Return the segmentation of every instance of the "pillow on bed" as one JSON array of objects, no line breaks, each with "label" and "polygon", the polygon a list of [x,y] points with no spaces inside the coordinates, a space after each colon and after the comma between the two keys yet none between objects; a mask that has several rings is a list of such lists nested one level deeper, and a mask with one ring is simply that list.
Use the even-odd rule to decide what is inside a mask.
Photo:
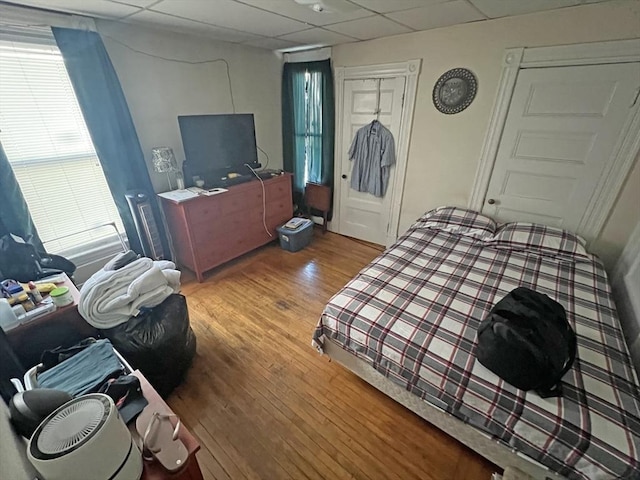
[{"label": "pillow on bed", "polygon": [[497,225],[495,221],[474,211],[457,207],[439,207],[424,214],[413,226],[415,228],[423,228],[434,229],[464,236],[474,237],[478,239],[488,240],[496,233]]},{"label": "pillow on bed", "polygon": [[543,255],[572,260],[583,258],[588,259],[588,254],[585,249],[586,241],[579,236],[563,229],[525,222],[514,222],[501,225],[494,236],[487,241],[487,245],[502,249],[532,251]]}]

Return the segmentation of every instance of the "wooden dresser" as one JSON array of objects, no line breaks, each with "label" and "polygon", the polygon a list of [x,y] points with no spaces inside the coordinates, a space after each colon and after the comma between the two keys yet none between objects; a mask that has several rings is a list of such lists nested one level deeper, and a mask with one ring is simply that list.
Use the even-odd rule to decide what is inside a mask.
[{"label": "wooden dresser", "polygon": [[[276,228],[291,218],[293,213],[292,198],[292,175],[287,173],[264,180],[264,200],[262,185],[257,179],[249,182],[230,187],[227,192],[209,196],[200,196],[179,203],[159,196],[167,220],[178,264],[193,271],[200,283],[203,279],[203,273],[213,268],[278,238]],[[263,211],[265,211],[266,225],[272,236],[268,235],[263,226]]]}]

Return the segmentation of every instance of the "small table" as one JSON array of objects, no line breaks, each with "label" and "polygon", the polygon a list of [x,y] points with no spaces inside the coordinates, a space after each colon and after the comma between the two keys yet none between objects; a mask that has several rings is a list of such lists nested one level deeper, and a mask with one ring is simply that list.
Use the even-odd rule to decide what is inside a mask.
[{"label": "small table", "polygon": [[61,274],[65,280],[57,286],[67,286],[74,299],[73,304],[58,308],[54,311],[37,318],[27,323],[22,324],[6,332],[8,342],[23,366],[28,369],[40,362],[41,353],[45,350],[59,346],[68,347],[87,337],[98,337],[98,331],[81,317],[77,308],[80,297],[79,291],[66,274]]},{"label": "small table", "polygon": [[[179,472],[172,474],[166,471],[157,461],[151,462],[145,461],[141,480],[203,480],[203,476],[195,455],[201,447],[196,439],[183,424],[179,432],[179,437],[187,449],[189,454],[186,467]],[[135,370],[132,374],[139,378],[143,394],[149,403],[145,409],[151,409],[159,413],[166,414],[173,414],[173,412],[149,383],[139,370]],[[129,428],[133,436],[137,435],[135,427],[135,421],[129,422]]]}]

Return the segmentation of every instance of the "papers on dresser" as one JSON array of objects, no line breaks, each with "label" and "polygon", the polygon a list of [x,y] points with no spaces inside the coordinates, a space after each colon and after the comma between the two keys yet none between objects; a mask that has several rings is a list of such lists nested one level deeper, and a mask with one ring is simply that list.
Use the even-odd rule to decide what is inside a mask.
[{"label": "papers on dresser", "polygon": [[158,196],[171,200],[178,203],[194,198],[198,197],[198,193],[189,190],[183,189],[181,190],[176,190],[160,193],[158,193]]}]

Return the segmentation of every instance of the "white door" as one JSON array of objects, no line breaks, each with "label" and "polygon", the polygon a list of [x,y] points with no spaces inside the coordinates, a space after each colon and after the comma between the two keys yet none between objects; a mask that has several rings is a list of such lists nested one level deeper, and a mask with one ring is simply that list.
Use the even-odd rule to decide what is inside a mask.
[{"label": "white door", "polygon": [[563,228],[580,233],[590,201],[606,176],[625,124],[638,106],[637,93],[640,86],[640,63],[525,69],[519,72],[484,204],[483,211],[499,221],[529,221]]},{"label": "white door", "polygon": [[344,80],[344,102],[342,106],[342,149],[336,166],[341,174],[340,182],[336,189],[339,196],[339,233],[348,236],[383,245],[386,243],[391,211],[391,200],[394,182],[395,168],[391,167],[388,187],[384,197],[380,198],[365,192],[359,192],[350,188],[350,181],[353,165],[348,156],[348,151],[357,130],[376,119],[376,107],[379,102],[378,121],[391,131],[396,142],[399,137],[402,114],[405,77],[393,77],[395,78],[356,80]]}]

